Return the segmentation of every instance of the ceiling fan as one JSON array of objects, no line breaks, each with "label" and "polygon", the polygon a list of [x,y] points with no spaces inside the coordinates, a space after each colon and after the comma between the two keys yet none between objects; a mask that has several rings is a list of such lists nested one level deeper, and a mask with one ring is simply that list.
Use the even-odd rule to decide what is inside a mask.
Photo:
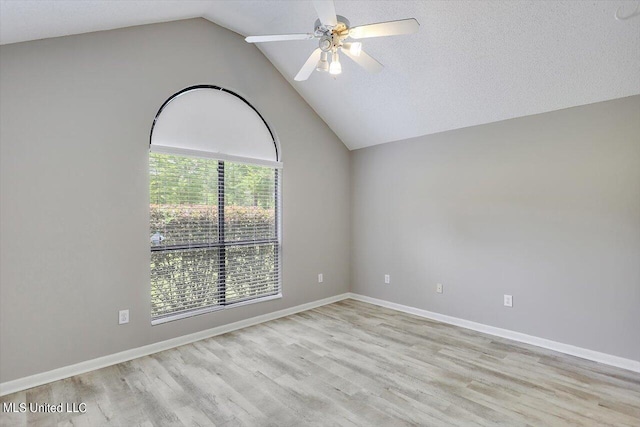
[{"label": "ceiling fan", "polygon": [[[343,71],[339,60],[339,52],[341,52],[366,70],[373,73],[381,71],[383,67],[380,63],[362,50],[362,44],[358,42],[346,42],[347,38],[356,39],[398,35],[416,33],[420,27],[417,20],[413,18],[351,27],[348,19],[336,14],[333,0],[313,0],[313,4],[319,17],[314,24],[314,33],[253,36],[245,37],[248,43],[317,39],[319,47],[314,50],[295,77],[295,81],[303,81],[308,79],[314,70],[336,75]],[[330,53],[331,63],[327,62]]]}]

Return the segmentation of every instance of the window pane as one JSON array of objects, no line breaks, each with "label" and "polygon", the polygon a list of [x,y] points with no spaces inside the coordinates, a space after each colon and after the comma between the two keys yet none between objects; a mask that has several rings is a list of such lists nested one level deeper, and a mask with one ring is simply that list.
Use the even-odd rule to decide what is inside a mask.
[{"label": "window pane", "polygon": [[218,289],[219,257],[219,248],[207,249],[197,249],[162,251],[155,251],[151,253],[151,285],[152,317],[156,318],[163,315],[219,304]]},{"label": "window pane", "polygon": [[276,237],[275,218],[275,169],[267,167],[230,163],[226,161],[225,166],[225,242],[273,239]]},{"label": "window pane", "polygon": [[279,270],[276,244],[264,244],[262,245],[251,245],[226,247],[226,302],[229,303],[261,296],[279,293]]},{"label": "window pane", "polygon": [[218,162],[214,160],[193,158],[153,153],[150,157],[150,246],[169,246],[210,243],[218,241]]}]

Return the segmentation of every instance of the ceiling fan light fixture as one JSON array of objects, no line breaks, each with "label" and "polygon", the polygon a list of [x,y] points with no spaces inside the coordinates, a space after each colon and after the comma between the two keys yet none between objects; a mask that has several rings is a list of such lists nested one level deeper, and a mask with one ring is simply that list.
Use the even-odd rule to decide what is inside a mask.
[{"label": "ceiling fan light fixture", "polygon": [[337,75],[341,74],[342,70],[342,69],[337,52],[332,53],[332,61],[329,68],[329,73],[332,75]]},{"label": "ceiling fan light fixture", "polygon": [[329,68],[329,64],[327,60],[327,52],[322,52],[321,54],[321,58],[319,59],[317,63],[316,70],[322,72],[328,72],[330,67]]},{"label": "ceiling fan light fixture", "polygon": [[[358,39],[392,36],[407,34],[412,34],[418,31],[420,25],[415,18],[410,18],[351,27],[349,20],[340,15],[336,15],[335,10],[334,0],[313,0],[312,2],[318,16],[312,33],[284,34],[278,34],[254,36],[248,36],[244,39],[249,43],[256,43],[301,40],[315,40],[319,45],[307,59],[294,78],[295,81],[306,81],[314,71],[327,72],[335,77],[342,73],[342,68],[338,55],[340,51],[365,70],[372,73],[380,72],[383,68],[382,64],[363,51],[361,42],[345,42],[347,38]],[[331,64],[328,61],[328,53],[332,54]]]}]

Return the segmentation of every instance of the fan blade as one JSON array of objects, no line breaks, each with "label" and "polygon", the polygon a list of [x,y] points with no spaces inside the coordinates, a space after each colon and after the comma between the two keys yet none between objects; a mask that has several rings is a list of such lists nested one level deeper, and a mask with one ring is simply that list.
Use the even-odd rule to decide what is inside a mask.
[{"label": "fan blade", "polygon": [[313,3],[321,23],[324,25],[332,26],[332,27],[337,25],[337,19],[333,0],[314,0]]},{"label": "fan blade", "polygon": [[343,53],[352,60],[367,71],[371,73],[377,73],[381,71],[385,67],[372,57],[365,52],[361,50],[358,56],[354,55],[347,49],[342,49],[342,53]]},{"label": "fan blade", "polygon": [[408,19],[371,24],[362,26],[355,27],[350,29],[349,36],[355,39],[388,36],[407,34],[409,34],[417,32],[419,28],[419,24],[417,20],[413,18]]},{"label": "fan blade", "polygon": [[296,34],[274,35],[251,36],[245,37],[245,41],[249,43],[271,42],[278,41],[282,41],[303,40],[312,39],[315,37],[314,34],[309,33],[305,34]]},{"label": "fan blade", "polygon": [[294,80],[298,81],[302,81],[307,80],[316,67],[317,63],[321,56],[322,51],[318,48],[318,49],[314,50],[295,77]]}]

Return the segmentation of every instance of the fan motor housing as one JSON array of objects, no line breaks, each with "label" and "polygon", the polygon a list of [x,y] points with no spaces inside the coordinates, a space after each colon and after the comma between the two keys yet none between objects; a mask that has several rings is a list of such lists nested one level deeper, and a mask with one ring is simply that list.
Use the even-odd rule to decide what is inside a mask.
[{"label": "fan motor housing", "polygon": [[323,25],[319,19],[317,19],[314,25],[315,29],[315,33],[319,38],[319,48],[324,52],[329,52],[334,51],[342,45],[342,39],[348,36],[348,31],[350,27],[349,20],[340,15],[336,15],[337,21],[337,25],[333,27]]}]

